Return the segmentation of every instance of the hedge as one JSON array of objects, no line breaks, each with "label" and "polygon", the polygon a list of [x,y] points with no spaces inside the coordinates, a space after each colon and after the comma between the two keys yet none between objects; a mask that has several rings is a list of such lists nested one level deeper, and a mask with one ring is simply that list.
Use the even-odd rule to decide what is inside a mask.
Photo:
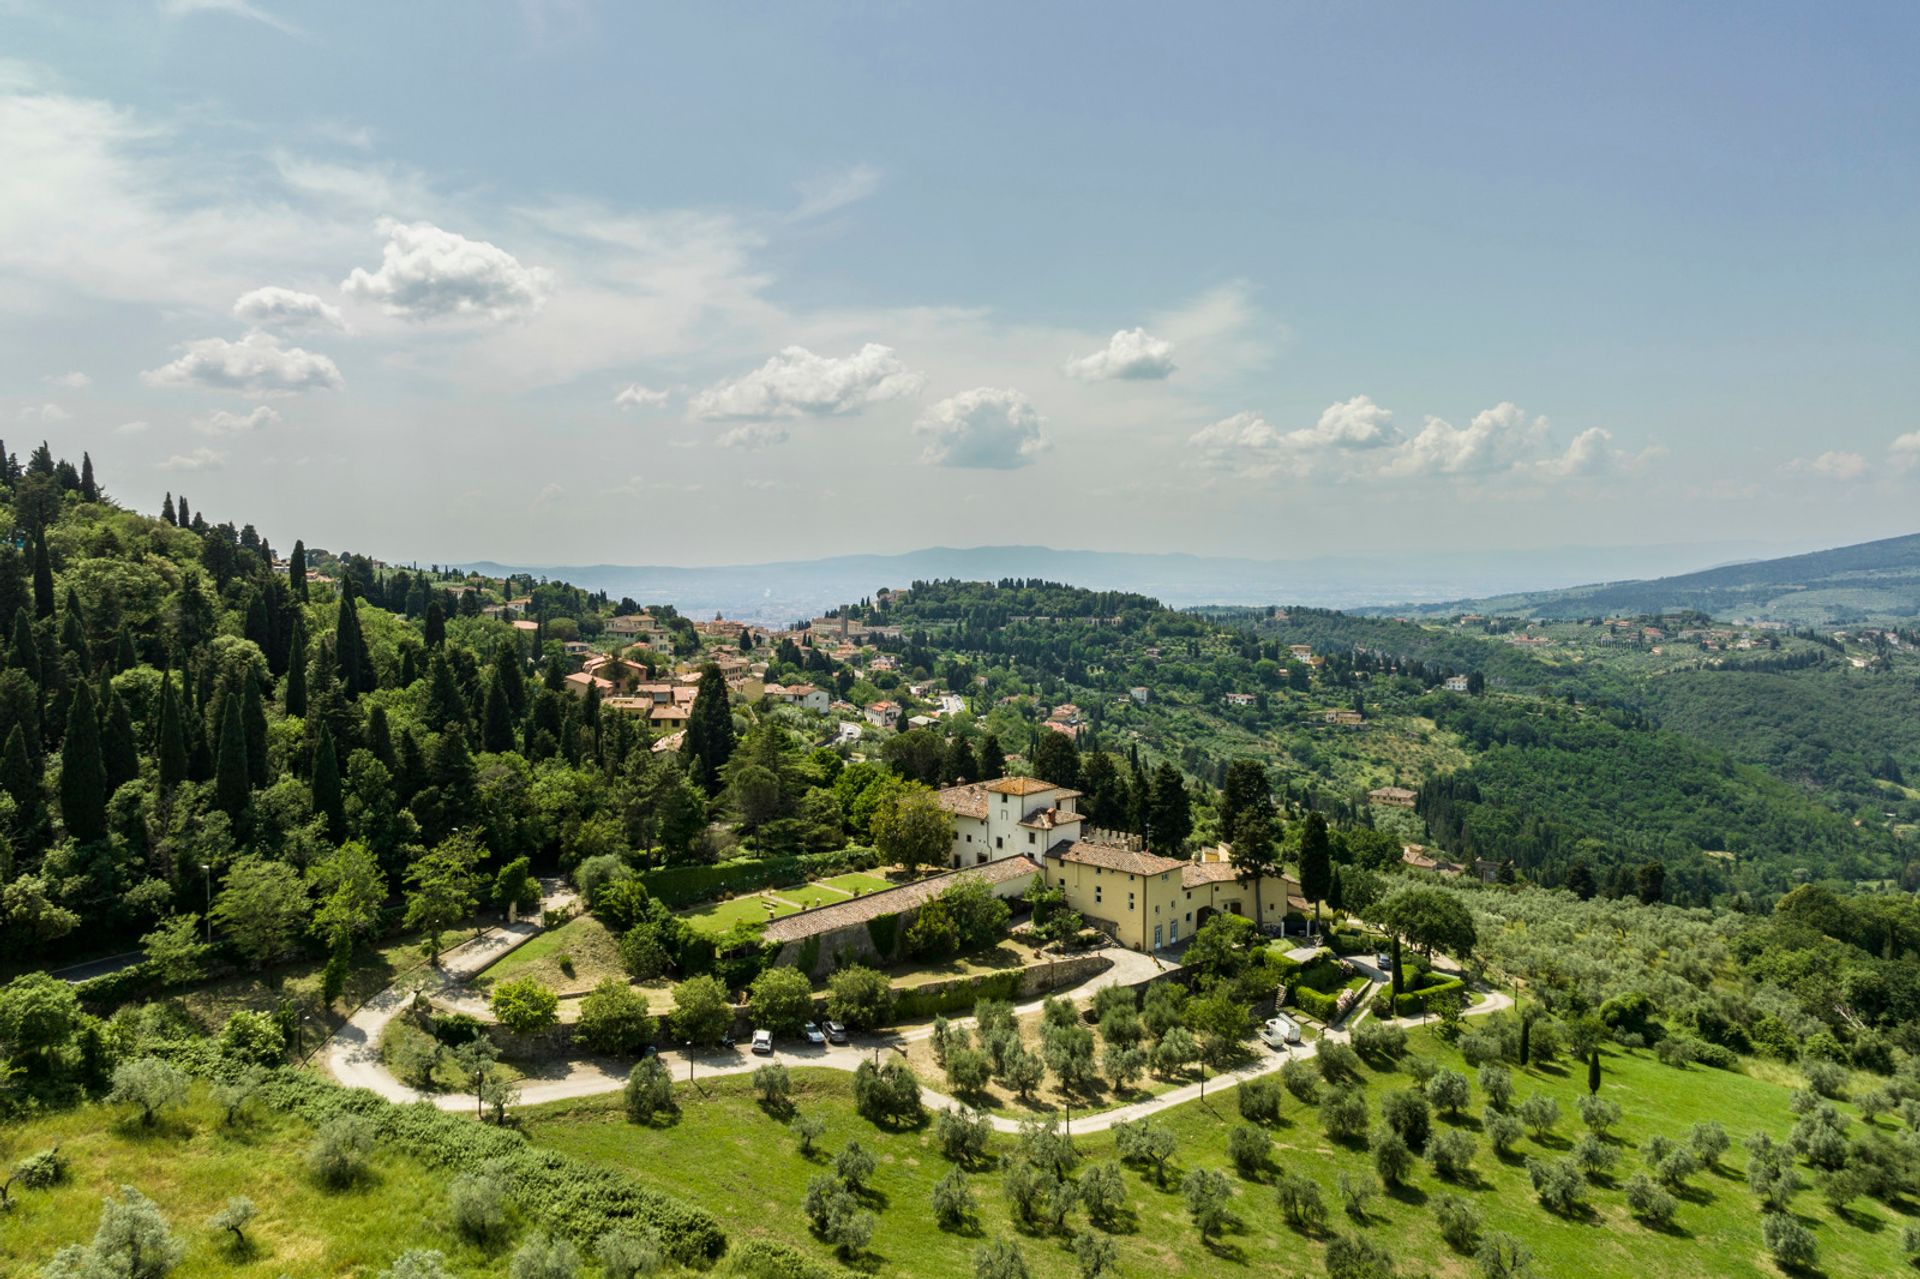
[{"label": "hedge", "polygon": [[1324,1023],[1330,1023],[1337,1018],[1338,991],[1332,994],[1324,993],[1303,985],[1293,987],[1291,993],[1294,1004],[1304,1013]]},{"label": "hedge", "polygon": [[430,1103],[397,1106],[364,1089],[351,1090],[289,1067],[273,1071],[261,1093],[268,1105],[317,1125],[343,1113],[361,1114],[374,1122],[382,1141],[429,1166],[453,1173],[495,1171],[513,1188],[513,1199],[526,1215],[585,1244],[614,1226],[632,1222],[654,1236],[664,1251],[681,1265],[700,1266],[717,1259],[726,1249],[726,1236],[718,1220],[702,1209],[643,1186],[623,1174],[532,1145],[522,1134],[441,1111]]},{"label": "hedge", "polygon": [[1403,991],[1395,1005],[1397,1014],[1402,1016],[1423,1014],[1428,1011],[1432,1000],[1437,996],[1460,991],[1464,998],[1465,982],[1459,978],[1443,978],[1416,991]]},{"label": "hedge", "polygon": [[896,992],[893,1009],[893,1020],[904,1021],[969,1011],[982,999],[1014,1000],[1019,992],[1023,971],[1018,969],[986,974],[939,988],[919,988]]},{"label": "hedge", "polygon": [[1327,944],[1337,955],[1366,954],[1388,951],[1390,944],[1385,936],[1357,929],[1333,929],[1327,935]]},{"label": "hedge", "polygon": [[725,895],[757,892],[770,887],[796,885],[814,879],[861,870],[872,870],[880,864],[876,849],[852,845],[848,848],[818,853],[665,868],[643,872],[639,878],[650,894],[673,910],[700,903]]}]

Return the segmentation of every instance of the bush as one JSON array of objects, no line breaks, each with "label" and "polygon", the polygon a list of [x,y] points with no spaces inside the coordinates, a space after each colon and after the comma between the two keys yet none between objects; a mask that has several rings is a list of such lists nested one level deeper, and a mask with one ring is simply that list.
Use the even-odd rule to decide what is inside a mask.
[{"label": "bush", "polygon": [[142,1057],[122,1064],[114,1069],[111,1090],[106,1099],[109,1103],[128,1102],[139,1108],[143,1125],[152,1125],[162,1109],[185,1102],[188,1090],[188,1080],[186,1074],[171,1063],[156,1057]]},{"label": "bush", "polygon": [[1625,1196],[1629,1211],[1638,1219],[1653,1227],[1664,1228],[1672,1222],[1677,1209],[1677,1203],[1673,1195],[1644,1173],[1635,1173],[1626,1183]]},{"label": "bush", "polygon": [[1314,1060],[1323,1079],[1329,1083],[1357,1080],[1361,1077],[1361,1061],[1357,1053],[1348,1045],[1334,1041],[1321,1040]]},{"label": "bush", "polygon": [[1820,1096],[1836,1100],[1844,1100],[1847,1092],[1848,1072],[1844,1067],[1828,1060],[1812,1060],[1805,1065],[1805,1072],[1809,1087]]},{"label": "bush", "polygon": [[328,1120],[319,1127],[307,1151],[306,1160],[309,1171],[322,1185],[332,1189],[341,1189],[352,1185],[365,1174],[375,1142],[375,1129],[371,1121],[359,1114],[341,1114]]},{"label": "bush", "polygon": [[1474,1248],[1481,1232],[1481,1217],[1476,1207],[1469,1201],[1454,1195],[1439,1195],[1434,1202],[1434,1212],[1441,1236],[1449,1246],[1462,1253],[1468,1253]]},{"label": "bush", "polygon": [[66,1178],[68,1166],[66,1159],[56,1147],[38,1152],[23,1159],[16,1165],[14,1175],[20,1186],[26,1189],[45,1189],[62,1183]]},{"label": "bush", "polygon": [[1341,1234],[1333,1237],[1326,1246],[1324,1261],[1328,1279],[1391,1279],[1393,1272],[1392,1256],[1383,1247],[1360,1235]]},{"label": "bush", "polygon": [[1463,1182],[1473,1179],[1472,1162],[1477,1143],[1471,1133],[1458,1129],[1450,1129],[1436,1136],[1429,1144],[1428,1155],[1437,1175],[1451,1181]]},{"label": "bush", "polygon": [[574,1279],[578,1271],[578,1253],[570,1242],[543,1232],[536,1232],[527,1239],[515,1253],[509,1266],[509,1279]]},{"label": "bush", "polygon": [[655,1037],[656,1023],[649,1013],[647,999],[619,978],[604,978],[582,1001],[575,1031],[575,1042],[587,1052],[615,1056],[633,1056],[642,1051]]},{"label": "bush", "polygon": [[1400,1026],[1370,1020],[1361,1023],[1352,1033],[1352,1046],[1362,1058],[1375,1065],[1384,1067],[1405,1053],[1407,1046],[1407,1032]]},{"label": "bush", "polygon": [[657,1114],[674,1112],[675,1108],[672,1083],[664,1063],[658,1057],[648,1057],[636,1064],[630,1072],[622,1094],[629,1121],[640,1124],[651,1124]]},{"label": "bush", "polygon": [[1374,1171],[1384,1185],[1390,1189],[1398,1187],[1405,1182],[1413,1169],[1414,1157],[1403,1138],[1389,1126],[1381,1125],[1374,1130],[1370,1144]]},{"label": "bush", "polygon": [[231,1061],[262,1066],[279,1065],[285,1059],[286,1041],[283,1031],[270,1013],[241,1010],[230,1015],[221,1031],[218,1042],[221,1055]]},{"label": "bush", "polygon": [[1560,1120],[1560,1108],[1557,1100],[1544,1094],[1536,1093],[1529,1096],[1520,1106],[1517,1112],[1517,1118],[1538,1140],[1550,1134]]},{"label": "bush", "polygon": [[1263,1128],[1241,1123],[1230,1130],[1228,1140],[1228,1154],[1240,1174],[1250,1179],[1258,1177],[1266,1168],[1270,1155],[1271,1139]]},{"label": "bush", "polygon": [[1280,1119],[1282,1090],[1280,1083],[1269,1077],[1256,1077],[1243,1081],[1238,1087],[1238,1104],[1241,1117],[1251,1123],[1270,1125]]},{"label": "bush", "polygon": [[454,1179],[448,1189],[449,1202],[456,1230],[467,1239],[482,1244],[492,1242],[504,1234],[506,1226],[506,1190],[499,1177],[490,1173],[464,1173]]},{"label": "bush", "polygon": [[1581,1120],[1591,1132],[1604,1138],[1621,1118],[1621,1108],[1617,1102],[1589,1094],[1580,1096],[1576,1105]]},{"label": "bush", "polygon": [[1275,1184],[1276,1202],[1284,1218],[1292,1228],[1306,1234],[1318,1234],[1325,1226],[1327,1214],[1319,1185],[1310,1178],[1298,1173],[1281,1173]]},{"label": "bush", "polygon": [[1297,1100],[1307,1105],[1314,1105],[1318,1098],[1321,1081],[1321,1076],[1313,1063],[1305,1060],[1290,1060],[1280,1069],[1280,1078],[1283,1085]]},{"label": "bush", "polygon": [[1489,1111],[1484,1118],[1483,1130],[1496,1154],[1503,1157],[1511,1153],[1512,1147],[1524,1136],[1524,1125],[1513,1115],[1500,1111]]},{"label": "bush", "polygon": [[1502,1232],[1495,1231],[1486,1233],[1474,1255],[1482,1279],[1533,1279],[1532,1254],[1526,1244],[1516,1237]]},{"label": "bush", "polygon": [[1512,1076],[1507,1067],[1494,1060],[1478,1067],[1477,1079],[1488,1109],[1499,1112],[1508,1110],[1512,1101]]},{"label": "bush", "polygon": [[935,1136],[943,1154],[949,1160],[959,1164],[972,1164],[985,1156],[992,1130],[989,1118],[981,1111],[947,1107],[935,1119]]},{"label": "bush", "polygon": [[956,1167],[949,1170],[935,1185],[932,1192],[932,1205],[936,1223],[944,1230],[961,1230],[971,1225],[977,1214],[974,1198],[968,1180],[960,1168]]},{"label": "bush", "polygon": [[1321,1124],[1326,1135],[1337,1141],[1354,1142],[1365,1137],[1371,1120],[1365,1092],[1357,1087],[1342,1087],[1330,1091],[1320,1103]]},{"label": "bush", "polygon": [[490,1006],[500,1024],[513,1034],[522,1036],[534,1034],[550,1028],[557,1023],[558,998],[555,992],[534,978],[528,977],[501,982],[494,987],[490,997]]},{"label": "bush", "polygon": [[1569,1155],[1589,1179],[1598,1179],[1610,1173],[1617,1159],[1617,1151],[1596,1133],[1589,1132],[1583,1135],[1575,1144]]},{"label": "bush", "polygon": [[1768,1212],[1763,1219],[1763,1241],[1774,1258],[1783,1268],[1791,1270],[1804,1270],[1812,1268],[1816,1259],[1816,1249],[1814,1237],[1796,1217],[1784,1212]]},{"label": "bush", "polygon": [[886,1023],[893,1007],[893,994],[889,980],[874,969],[861,965],[853,965],[832,974],[828,979],[827,1013],[829,1017],[855,1030],[870,1030]]},{"label": "bush", "polygon": [[594,1252],[600,1264],[602,1279],[641,1279],[658,1271],[663,1263],[661,1251],[655,1239],[627,1230],[617,1229],[601,1233],[595,1241]]},{"label": "bush", "polygon": [[763,1107],[772,1112],[783,1112],[791,1107],[791,1082],[790,1073],[785,1065],[775,1062],[768,1062],[759,1066],[753,1071],[751,1079],[752,1086]]},{"label": "bush", "polygon": [[1585,1184],[1576,1166],[1568,1159],[1550,1161],[1538,1158],[1529,1158],[1525,1165],[1533,1191],[1543,1206],[1550,1211],[1563,1216],[1571,1215],[1585,1202]]},{"label": "bush", "polygon": [[1410,1089],[1389,1091],[1381,1100],[1381,1114],[1384,1121],[1406,1144],[1414,1152],[1424,1151],[1431,1129],[1431,1118],[1429,1105],[1423,1093]]}]

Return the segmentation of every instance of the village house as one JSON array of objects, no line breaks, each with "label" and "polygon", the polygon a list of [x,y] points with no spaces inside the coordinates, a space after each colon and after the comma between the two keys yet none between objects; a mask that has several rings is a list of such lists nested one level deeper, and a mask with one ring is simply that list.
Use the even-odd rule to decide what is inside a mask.
[{"label": "village house", "polygon": [[1443,688],[1447,691],[1453,693],[1468,693],[1470,685],[1468,676],[1457,674],[1448,677],[1443,683]]},{"label": "village house", "polygon": [[890,700],[880,700],[867,705],[864,713],[869,723],[880,728],[891,728],[898,724],[901,714],[900,704]]},{"label": "village house", "polygon": [[826,691],[812,684],[782,685],[770,684],[764,686],[763,696],[768,700],[784,704],[797,705],[809,710],[824,712],[828,710],[831,700]]},{"label": "village house", "polygon": [[1364,721],[1364,716],[1361,712],[1350,709],[1341,708],[1327,710],[1323,715],[1324,722],[1331,725],[1347,727],[1360,726]]},{"label": "village house", "polygon": [[1289,653],[1293,658],[1305,662],[1314,655],[1310,644],[1294,644],[1289,646]]},{"label": "village house", "polygon": [[1368,799],[1371,804],[1383,806],[1410,809],[1414,807],[1417,799],[1417,792],[1408,788],[1396,786],[1382,786],[1368,792]]},{"label": "village house", "polygon": [[1146,686],[1135,686],[1128,690],[1129,697],[1136,703],[1144,705],[1149,701],[1150,691]]},{"label": "village house", "polygon": [[982,864],[996,859],[1023,854],[1039,857],[1057,842],[1078,839],[1083,818],[1075,806],[1081,792],[1028,777],[1003,777],[989,781],[957,785],[938,791],[939,806],[952,816],[954,832],[950,863],[954,867]]},{"label": "village house", "polygon": [[1402,862],[1410,868],[1427,871],[1447,876],[1456,876],[1461,874],[1463,869],[1459,864],[1431,856],[1425,845],[1415,844],[1408,844],[1403,847]]},{"label": "village house", "polygon": [[1223,695],[1222,700],[1224,705],[1236,707],[1248,707],[1256,704],[1256,694],[1241,692],[1230,692]]}]

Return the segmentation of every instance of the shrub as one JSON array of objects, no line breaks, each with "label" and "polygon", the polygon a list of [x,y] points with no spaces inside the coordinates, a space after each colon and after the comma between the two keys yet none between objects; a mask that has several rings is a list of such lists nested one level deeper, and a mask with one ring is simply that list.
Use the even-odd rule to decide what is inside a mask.
[{"label": "shrub", "polygon": [[1621,1118],[1621,1106],[1616,1102],[1588,1094],[1580,1096],[1576,1104],[1580,1119],[1591,1132],[1604,1138]]},{"label": "shrub", "polygon": [[462,1236],[479,1243],[489,1243],[504,1234],[506,1225],[506,1188],[497,1175],[482,1172],[461,1174],[452,1181],[448,1193],[455,1228]]},{"label": "shrub", "polygon": [[657,1242],[652,1238],[623,1229],[602,1232],[595,1241],[594,1252],[601,1268],[602,1279],[636,1279],[653,1274],[662,1267],[662,1254]]},{"label": "shrub", "polygon": [[185,1101],[188,1090],[188,1079],[184,1072],[169,1062],[156,1057],[142,1057],[122,1064],[114,1069],[111,1090],[106,1100],[110,1103],[130,1103],[139,1108],[142,1125],[153,1125],[161,1110]]},{"label": "shrub", "polygon": [[1507,1067],[1497,1062],[1489,1062],[1478,1067],[1478,1082],[1489,1110],[1503,1112],[1509,1109],[1512,1101],[1512,1076]]},{"label": "shrub", "polygon": [[870,1030],[887,1022],[893,1006],[893,994],[889,980],[874,969],[863,965],[853,965],[832,974],[827,981],[828,992],[827,1007],[828,1016],[855,1030]]},{"label": "shrub", "polygon": [[791,1107],[791,1080],[790,1073],[785,1065],[775,1062],[768,1062],[756,1067],[751,1078],[751,1084],[763,1107],[772,1112],[783,1112]]},{"label": "shrub", "polygon": [[1572,1160],[1551,1160],[1529,1158],[1526,1162],[1526,1169],[1534,1192],[1541,1203],[1550,1211],[1562,1216],[1571,1215],[1583,1204],[1585,1196],[1584,1182]]},{"label": "shrub", "polygon": [[968,1180],[959,1167],[951,1168],[934,1186],[932,1193],[932,1206],[936,1222],[943,1230],[959,1230],[971,1225],[977,1214],[974,1198]]},{"label": "shrub", "polygon": [[1470,1086],[1465,1076],[1457,1071],[1443,1068],[1435,1072],[1425,1085],[1426,1098],[1433,1106],[1443,1111],[1451,1118],[1456,1117],[1466,1108],[1470,1101]]},{"label": "shrub", "polygon": [[1352,1142],[1364,1138],[1371,1120],[1365,1092],[1356,1087],[1342,1087],[1330,1091],[1322,1100],[1319,1106],[1323,1131],[1333,1140]]},{"label": "shrub", "polygon": [[610,977],[602,980],[582,1001],[575,1031],[575,1041],[586,1052],[619,1056],[631,1056],[640,1053],[654,1037],[657,1025],[648,1010],[647,999],[625,982]]},{"label": "shrub", "polygon": [[509,1279],[574,1279],[578,1271],[578,1253],[570,1241],[537,1231],[514,1253],[509,1269]]},{"label": "shrub", "polygon": [[1483,1125],[1483,1130],[1496,1154],[1502,1157],[1509,1155],[1513,1147],[1524,1134],[1524,1126],[1518,1118],[1503,1112],[1491,1111],[1486,1115]]},{"label": "shrub", "polygon": [[991,1132],[991,1124],[986,1115],[980,1111],[947,1107],[935,1119],[935,1136],[944,1156],[955,1163],[970,1164],[985,1156]]},{"label": "shrub", "polygon": [[558,1021],[558,998],[555,992],[537,980],[527,977],[502,982],[495,986],[490,997],[490,1006],[500,1024],[513,1034],[522,1036],[534,1034],[552,1027]]},{"label": "shrub", "polygon": [[1322,1077],[1327,1083],[1336,1083],[1360,1079],[1362,1062],[1357,1053],[1346,1044],[1322,1040],[1314,1059]]},{"label": "shrub", "polygon": [[1363,1236],[1355,1234],[1341,1234],[1333,1237],[1326,1245],[1324,1261],[1328,1279],[1391,1279],[1393,1268],[1391,1256],[1384,1248]]},{"label": "shrub", "polygon": [[1318,1234],[1325,1226],[1327,1214],[1320,1188],[1311,1178],[1299,1173],[1282,1173],[1275,1182],[1276,1202],[1283,1216],[1291,1227],[1305,1234]]},{"label": "shrub", "polygon": [[230,1015],[221,1031],[218,1042],[221,1055],[229,1060],[266,1067],[280,1064],[285,1059],[286,1037],[271,1013],[241,1010]]},{"label": "shrub", "polygon": [[992,1077],[992,1063],[985,1053],[969,1046],[950,1050],[945,1061],[945,1075],[949,1085],[956,1094],[965,1095],[976,1094],[985,1089]]},{"label": "shrub", "polygon": [[1730,1147],[1730,1140],[1723,1126],[1716,1121],[1707,1121],[1694,1124],[1689,1133],[1689,1147],[1702,1165],[1711,1169],[1717,1167],[1720,1159]]},{"label": "shrub", "polygon": [[1844,1099],[1847,1091],[1848,1073],[1845,1068],[1833,1062],[1824,1060],[1814,1060],[1806,1064],[1805,1071],[1809,1086],[1817,1095],[1837,1100]]},{"label": "shrub", "polygon": [[1403,1184],[1413,1169],[1414,1157],[1403,1138],[1389,1126],[1381,1125],[1373,1131],[1370,1146],[1374,1171],[1384,1185],[1391,1189]]},{"label": "shrub", "polygon": [[1407,1033],[1401,1026],[1370,1020],[1357,1026],[1350,1037],[1353,1047],[1361,1057],[1376,1065],[1383,1066],[1397,1059],[1405,1053],[1407,1045]]},{"label": "shrub", "polygon": [[1617,1151],[1596,1133],[1590,1132],[1582,1135],[1570,1153],[1570,1157],[1590,1179],[1597,1179],[1610,1173],[1617,1159]]},{"label": "shrub", "polygon": [[1793,1215],[1782,1212],[1768,1212],[1763,1219],[1763,1242],[1775,1259],[1785,1270],[1809,1270],[1816,1261],[1816,1248],[1813,1236]]},{"label": "shrub", "polygon": [[375,1131],[372,1122],[361,1114],[345,1113],[328,1120],[319,1127],[307,1151],[306,1160],[309,1171],[323,1186],[334,1189],[349,1187],[364,1175],[375,1143]]},{"label": "shrub", "polygon": [[59,1184],[65,1180],[68,1166],[66,1158],[56,1147],[40,1151],[21,1160],[15,1167],[14,1178],[24,1189],[45,1189]]},{"label": "shrub", "polygon": [[642,1059],[631,1069],[622,1093],[629,1121],[641,1124],[650,1124],[658,1113],[671,1113],[675,1108],[672,1083],[665,1065],[656,1056]]},{"label": "shrub", "polygon": [[1629,1211],[1638,1219],[1653,1227],[1664,1228],[1672,1222],[1678,1207],[1674,1196],[1644,1173],[1635,1173],[1626,1183],[1625,1196]]},{"label": "shrub", "polygon": [[1481,1218],[1477,1209],[1471,1202],[1456,1195],[1439,1195],[1434,1202],[1434,1212],[1442,1238],[1458,1252],[1467,1253],[1474,1248],[1481,1232]]},{"label": "shrub", "polygon": [[1550,1134],[1560,1121],[1560,1106],[1556,1100],[1544,1094],[1534,1093],[1522,1102],[1517,1112],[1517,1119],[1539,1140]]},{"label": "shrub", "polygon": [[1532,1279],[1533,1271],[1531,1267],[1532,1255],[1527,1245],[1515,1236],[1495,1231],[1486,1233],[1474,1255],[1482,1279]]},{"label": "shrub", "polygon": [[1485,1031],[1474,1031],[1462,1036],[1458,1046],[1467,1064],[1479,1068],[1498,1062],[1505,1056],[1504,1044],[1498,1034]]},{"label": "shrub", "polygon": [[1007,1239],[991,1239],[977,1248],[972,1257],[974,1279],[1028,1279],[1029,1273],[1023,1256],[1017,1244]]},{"label": "shrub", "polygon": [[1280,1083],[1268,1077],[1256,1077],[1242,1082],[1238,1087],[1238,1107],[1243,1119],[1255,1124],[1273,1124],[1280,1118],[1282,1089]]},{"label": "shrub", "polygon": [[856,1140],[850,1140],[836,1157],[833,1165],[835,1174],[850,1189],[857,1193],[864,1190],[877,1166],[876,1158]]},{"label": "shrub", "polygon": [[1472,1161],[1477,1144],[1471,1133],[1458,1129],[1451,1129],[1437,1135],[1429,1144],[1428,1155],[1437,1175],[1451,1181],[1467,1181],[1472,1179]]},{"label": "shrub", "polygon": [[446,1267],[444,1254],[438,1250],[426,1249],[410,1249],[397,1257],[390,1268],[381,1272],[378,1279],[452,1279]]},{"label": "shrub", "polygon": [[1259,1176],[1267,1166],[1271,1149],[1271,1139],[1264,1129],[1248,1124],[1239,1124],[1228,1133],[1228,1155],[1242,1176],[1251,1179]]},{"label": "shrub", "polygon": [[1426,1097],[1420,1092],[1410,1089],[1389,1091],[1381,1100],[1381,1114],[1384,1121],[1406,1144],[1414,1152],[1424,1151],[1431,1131],[1431,1113]]},{"label": "shrub", "polygon": [[1304,1060],[1289,1060],[1280,1070],[1281,1083],[1297,1100],[1307,1105],[1314,1105],[1318,1098],[1321,1080],[1318,1070],[1311,1062]]}]

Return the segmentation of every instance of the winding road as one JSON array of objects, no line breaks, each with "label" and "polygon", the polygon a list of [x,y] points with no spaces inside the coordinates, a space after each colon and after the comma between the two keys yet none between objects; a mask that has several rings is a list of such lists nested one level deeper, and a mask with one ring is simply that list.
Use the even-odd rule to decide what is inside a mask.
[{"label": "winding road", "polygon": [[[356,1010],[326,1044],[322,1058],[330,1074],[343,1085],[365,1088],[396,1103],[426,1100],[446,1111],[468,1110],[477,1106],[471,1094],[424,1093],[397,1080],[379,1058],[379,1042],[386,1025],[420,993],[441,1005],[476,1011],[468,982],[479,972],[542,930],[537,920],[496,927],[442,953],[440,968],[422,979],[389,987]],[[659,1055],[674,1079],[744,1074],[769,1060],[796,1068],[829,1068],[853,1071],[862,1062],[932,1036],[931,1023],[862,1037],[862,1043],[779,1050],[769,1056],[755,1056],[746,1047],[708,1051],[666,1050]],[[1141,1101],[1071,1118],[1071,1127],[1078,1132],[1101,1131],[1121,1122],[1141,1118],[1281,1069],[1288,1061],[1312,1058],[1318,1041],[1278,1051],[1256,1046],[1256,1059],[1239,1069],[1168,1090]],[[555,1064],[551,1074],[532,1073],[520,1080],[520,1106],[599,1095],[623,1088],[631,1063],[600,1058],[578,1058]],[[1098,952],[1112,961],[1111,967],[1080,985],[1054,992],[1055,997],[1083,998],[1106,986],[1140,984],[1166,968],[1155,958],[1119,946]],[[1470,1016],[1485,1015],[1512,1006],[1512,998],[1498,991],[1480,991],[1480,1002],[1466,1012]],[[545,909],[571,909],[572,892],[550,884]],[[923,1102],[932,1109],[964,1104],[923,1085]],[[1017,1133],[1021,1120],[990,1114],[991,1127],[1002,1133]],[[1376,987],[1387,977],[1361,958],[1354,961]],[[1345,1042],[1352,1025],[1325,1033],[1322,1038]],[[1016,1016],[1038,1011],[1042,1000],[1016,1006]],[[1369,999],[1350,1024],[1356,1025],[1370,1015]],[[971,1025],[969,1018],[955,1020],[954,1025]]]}]

